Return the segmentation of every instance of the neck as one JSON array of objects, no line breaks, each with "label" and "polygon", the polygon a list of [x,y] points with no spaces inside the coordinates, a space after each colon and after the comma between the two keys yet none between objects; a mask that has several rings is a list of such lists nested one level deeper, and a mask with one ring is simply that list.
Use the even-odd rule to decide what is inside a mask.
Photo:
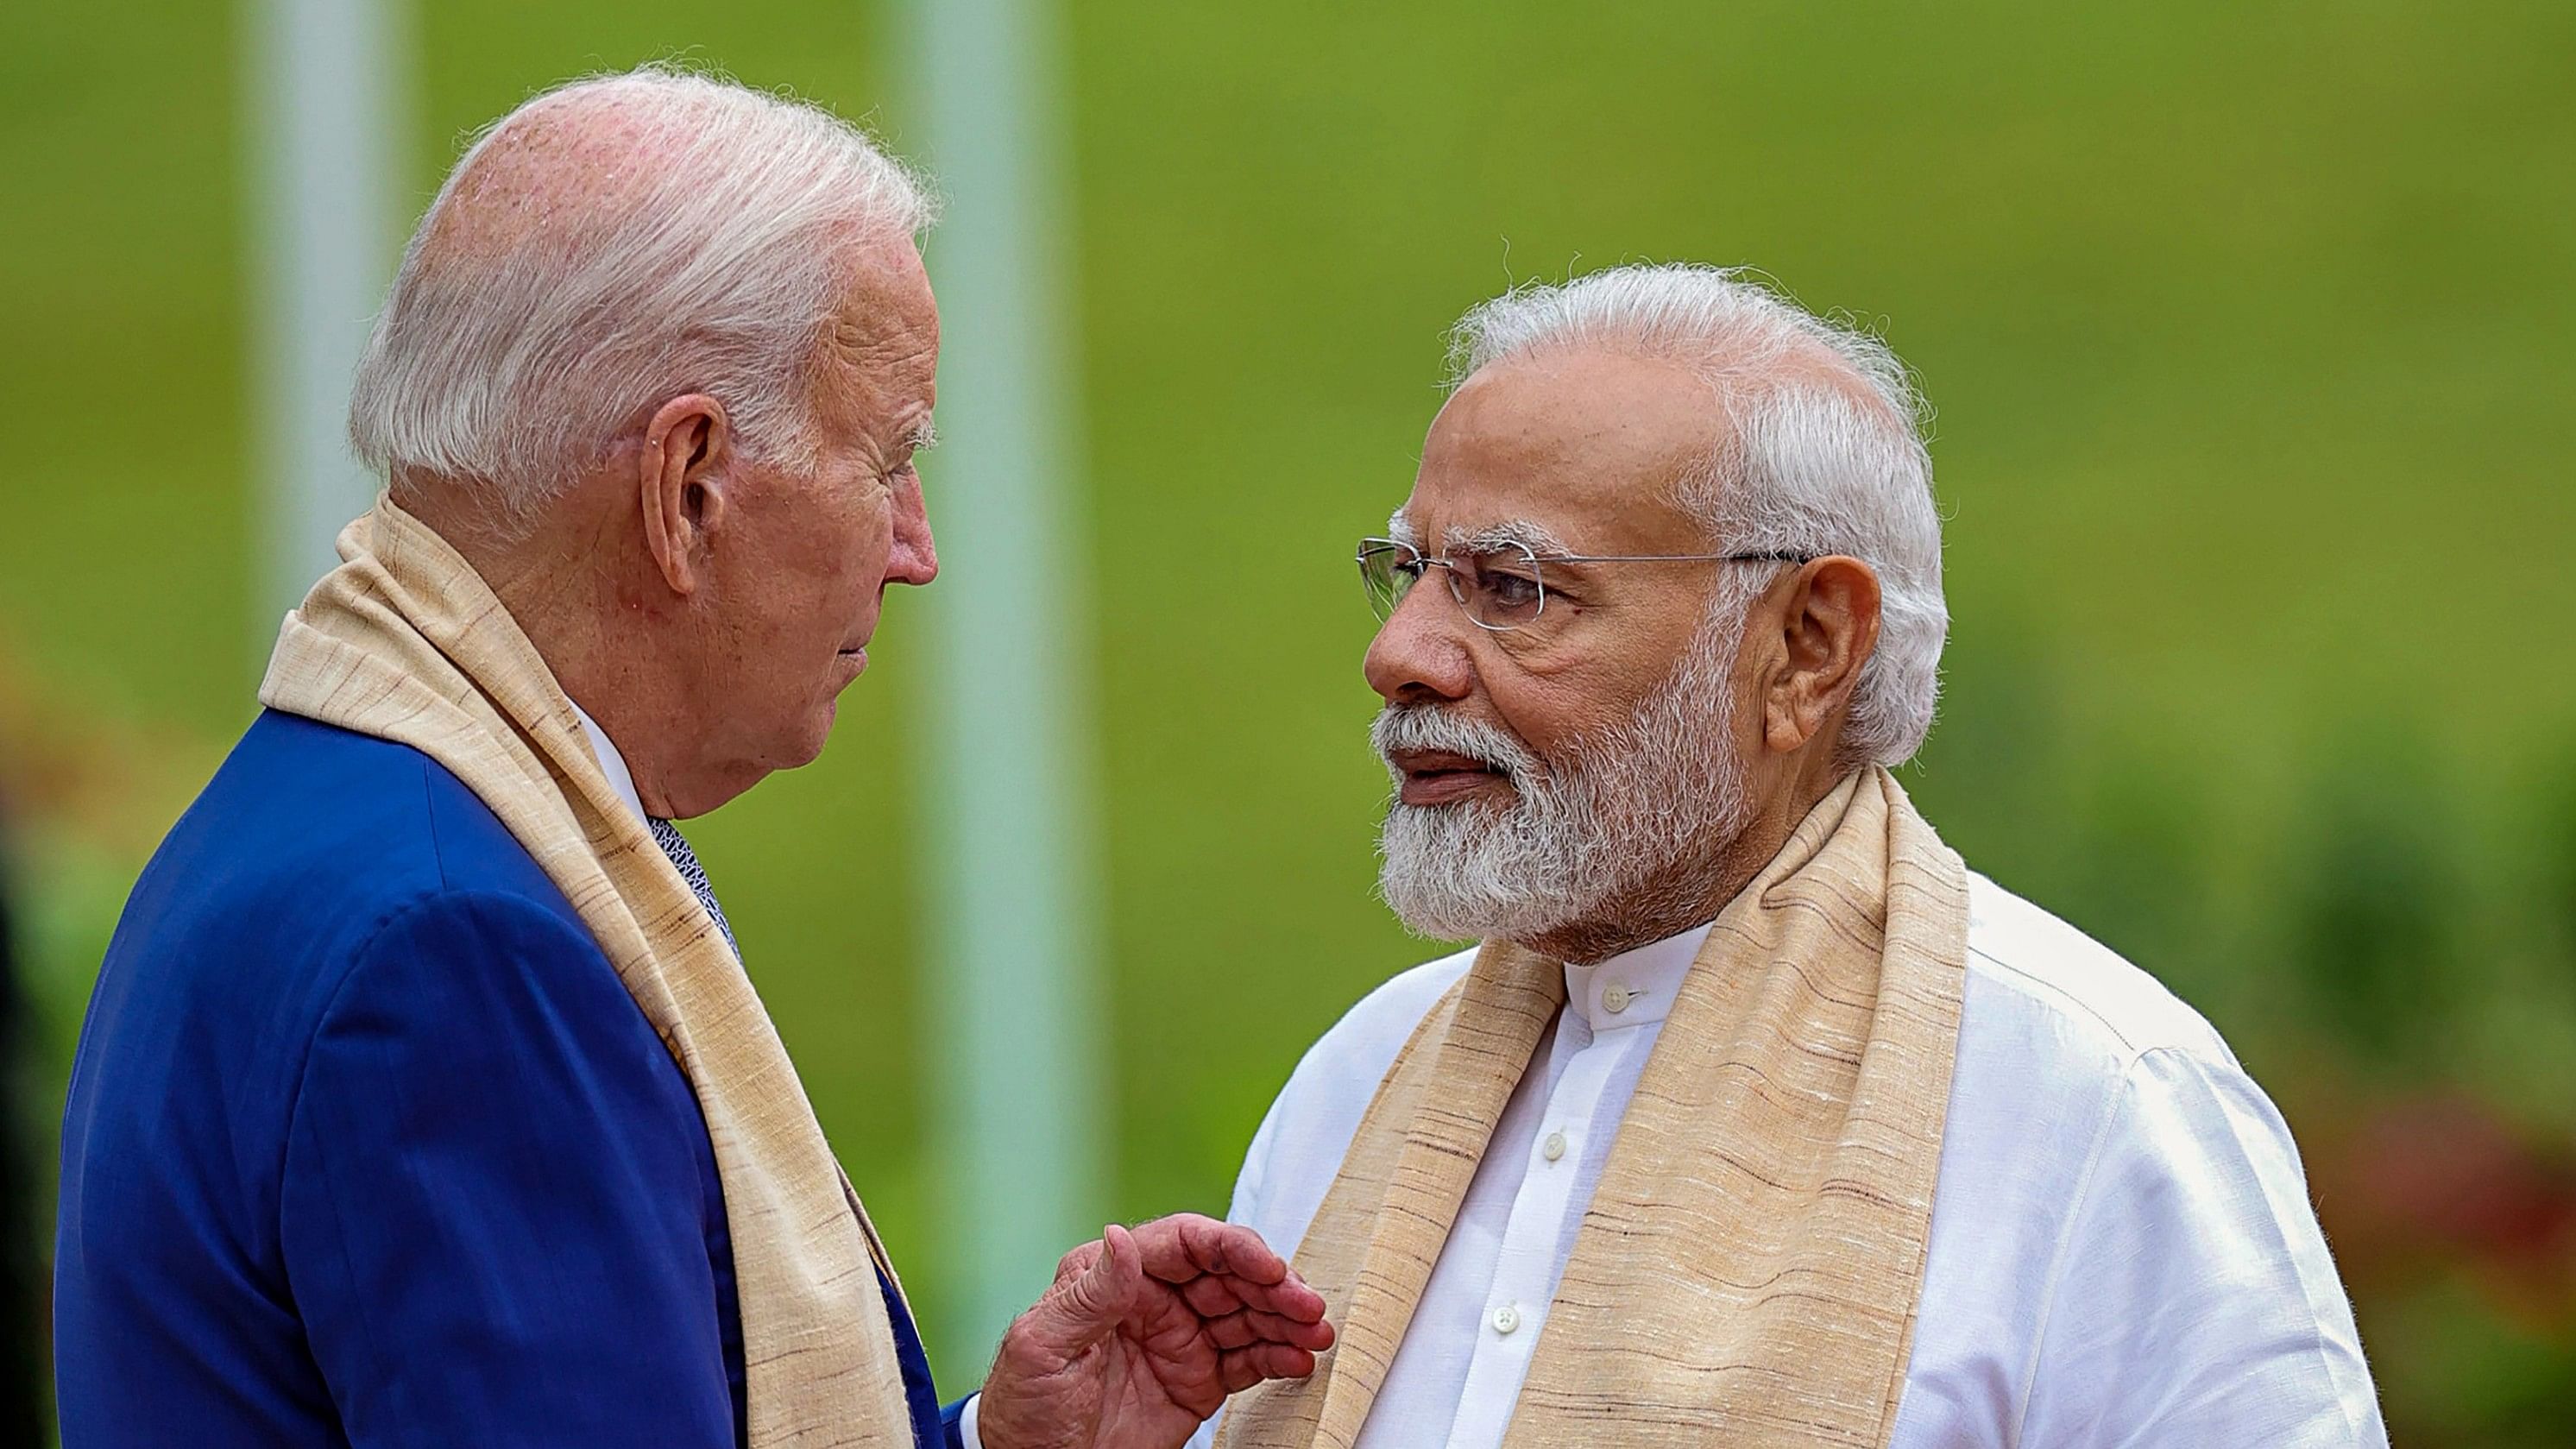
[{"label": "neck", "polygon": [[1520,943],[1543,956],[1577,965],[1592,965],[1714,920],[1784,848],[1791,834],[1847,773],[1819,767],[1786,772],[1779,787],[1754,804],[1742,825],[1703,849],[1686,853],[1585,919]]},{"label": "neck", "polygon": [[637,530],[618,530],[608,508],[596,506],[578,486],[525,534],[496,529],[482,507],[453,486],[419,489],[403,505],[463,555],[503,604],[561,687],[617,746],[648,816],[682,815],[674,800],[672,750],[682,739],[670,726],[682,715],[643,661],[644,644],[630,622],[645,609],[636,566]]}]

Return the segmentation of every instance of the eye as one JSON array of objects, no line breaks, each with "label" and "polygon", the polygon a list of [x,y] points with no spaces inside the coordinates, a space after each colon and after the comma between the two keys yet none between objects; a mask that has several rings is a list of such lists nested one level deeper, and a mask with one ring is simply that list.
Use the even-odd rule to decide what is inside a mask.
[{"label": "eye", "polygon": [[1540,595],[1538,580],[1506,569],[1495,569],[1479,573],[1481,589],[1499,606],[1524,609],[1535,605]]},{"label": "eye", "polygon": [[1466,586],[1475,615],[1489,627],[1509,629],[1529,623],[1538,614],[1544,594],[1534,560],[1524,551],[1486,553],[1460,562],[1461,582]]}]

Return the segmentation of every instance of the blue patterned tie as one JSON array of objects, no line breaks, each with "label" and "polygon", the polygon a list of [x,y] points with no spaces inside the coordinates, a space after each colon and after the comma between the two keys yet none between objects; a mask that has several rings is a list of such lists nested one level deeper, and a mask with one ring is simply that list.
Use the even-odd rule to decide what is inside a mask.
[{"label": "blue patterned tie", "polygon": [[708,878],[693,850],[673,823],[666,819],[648,817],[647,822],[654,839],[712,918],[739,962],[740,952],[724,913],[717,901]]}]

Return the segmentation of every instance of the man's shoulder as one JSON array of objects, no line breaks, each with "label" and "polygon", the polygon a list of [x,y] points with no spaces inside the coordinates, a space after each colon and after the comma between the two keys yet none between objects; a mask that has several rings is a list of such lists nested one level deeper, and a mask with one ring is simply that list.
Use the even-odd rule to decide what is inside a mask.
[{"label": "man's shoulder", "polygon": [[427,903],[473,901],[579,922],[568,902],[487,806],[453,774],[417,749],[271,711],[260,716],[159,848],[134,887],[104,963],[94,1016],[142,1001],[155,1003],[149,1017],[170,1027],[191,1019],[278,1020],[273,1013],[310,1017],[369,942],[390,922]]},{"label": "man's shoulder", "polygon": [[413,747],[270,710],[259,717],[162,845],[136,894],[157,888],[207,910],[246,919],[281,918],[311,925],[336,917],[370,923],[421,898],[453,891],[520,893],[548,903],[560,895],[488,806],[445,766]]},{"label": "man's shoulder", "polygon": [[2148,1052],[2171,1051],[2234,1068],[2235,1058],[2209,1021],[2156,978],[2064,920],[1979,874],[1969,877],[1968,1030],[1998,1025],[1973,1018],[2000,1013],[2049,1030],[2033,1039],[2067,1055],[2067,1067],[2092,1066],[2115,1078]]},{"label": "man's shoulder", "polygon": [[1370,991],[1307,1049],[1274,1103],[1271,1122],[1292,1139],[1347,1137],[1396,1056],[1433,1008],[1469,970],[1477,951],[1471,947],[1399,972]]},{"label": "man's shoulder", "polygon": [[1906,1411],[1930,1421],[1960,1405],[1980,1403],[2003,1364],[2021,1377],[2003,1381],[2031,1443],[2067,1438],[2069,1421],[2150,1423],[2171,1442],[2210,1443],[2209,1425],[2256,1421],[2309,1426],[2263,1442],[2379,1443],[2368,1378],[2287,1125],[2209,1022],[2157,980],[2059,918],[1981,877],[1971,877],[1968,979],[1940,1162]]},{"label": "man's shoulder", "polygon": [[[2190,1141],[2234,1130],[2218,1099],[2255,1101],[2261,1095],[2214,1027],[2157,980],[2070,924],[1980,876],[1972,876],[1966,979],[1942,1151],[1943,1212],[1936,1211],[1935,1234],[1945,1264],[1966,1258],[1985,1264],[1969,1276],[2003,1272],[1987,1257],[2042,1254],[2058,1241],[2102,1158],[2134,1146],[2150,1152],[2158,1141]],[[2158,1090],[2176,1073],[2212,1087],[2198,1096]],[[1977,1222],[1977,1247],[1963,1247],[1956,1230],[1965,1221]]]},{"label": "man's shoulder", "polygon": [[1384,981],[1349,1009],[1310,1049],[1297,1070],[1298,1077],[1320,1072],[1337,1081],[1361,1080],[1372,1084],[1381,1078],[1399,1050],[1442,997],[1469,971],[1478,951],[1472,946],[1414,966]]},{"label": "man's shoulder", "polygon": [[1237,1181],[1232,1210],[1234,1219],[1254,1225],[1285,1252],[1299,1243],[1366,1109],[1393,1060],[1433,1008],[1468,971],[1476,955],[1473,947],[1404,970],[1373,989],[1308,1048],[1270,1107]]},{"label": "man's shoulder", "polygon": [[[503,980],[516,958],[542,952],[545,978],[603,1004],[623,1001],[623,989],[559,892],[457,778],[416,750],[271,713],[256,721],[138,879],[108,948],[83,1026],[67,1107],[65,1197],[101,1229],[154,1202],[228,1203],[225,1212],[273,1201],[289,1119],[315,1044],[335,1019],[373,1041],[399,1029],[492,1035],[497,1023],[472,992],[483,971]],[[121,1175],[90,1176],[88,1164],[121,1161]],[[163,1151],[181,1140],[207,1151]]]}]

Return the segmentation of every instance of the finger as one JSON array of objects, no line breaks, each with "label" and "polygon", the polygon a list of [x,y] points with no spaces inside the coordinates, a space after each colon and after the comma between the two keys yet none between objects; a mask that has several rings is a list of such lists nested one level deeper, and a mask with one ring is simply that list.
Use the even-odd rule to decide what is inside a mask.
[{"label": "finger", "polygon": [[1165,1282],[1178,1284],[1203,1272],[1191,1258],[1184,1236],[1190,1223],[1204,1220],[1195,1214],[1177,1214],[1139,1224],[1133,1230],[1148,1274]]},{"label": "finger", "polygon": [[1209,1320],[1204,1325],[1204,1330],[1210,1340],[1220,1352],[1245,1348],[1257,1341],[1259,1337],[1241,1313]]},{"label": "finger", "polygon": [[1226,1271],[1223,1224],[1199,1214],[1175,1214],[1140,1225],[1136,1230],[1148,1274],[1168,1283],[1182,1283],[1206,1273]]},{"label": "finger", "polygon": [[1335,1337],[1329,1324],[1321,1321],[1300,1321],[1254,1310],[1247,1311],[1210,1321],[1205,1325],[1211,1337],[1221,1349],[1238,1348],[1261,1342],[1281,1343],[1316,1351],[1329,1348]]},{"label": "finger", "polygon": [[1136,1231],[1145,1249],[1147,1271],[1163,1281],[1178,1284],[1204,1274],[1233,1275],[1261,1285],[1280,1282],[1288,1276],[1288,1264],[1252,1229],[1193,1214],[1176,1214],[1144,1225]]},{"label": "finger", "polygon": [[1314,1353],[1290,1346],[1264,1343],[1220,1355],[1220,1374],[1231,1394],[1266,1380],[1306,1377],[1314,1371],[1316,1360]]},{"label": "finger", "polygon": [[1289,1266],[1256,1231],[1244,1226],[1201,1218],[1186,1227],[1182,1235],[1193,1259],[1209,1274],[1225,1274],[1258,1284],[1277,1284],[1289,1277]]},{"label": "finger", "polygon": [[1239,1311],[1246,1306],[1246,1301],[1237,1290],[1237,1280],[1221,1276],[1202,1276],[1179,1286],[1178,1291],[1186,1303],[1202,1318],[1213,1319]]},{"label": "finger", "polygon": [[1292,1273],[1283,1281],[1271,1284],[1252,1283],[1236,1277],[1222,1280],[1246,1305],[1303,1322],[1319,1321],[1324,1315],[1327,1306],[1321,1294]]},{"label": "finger", "polygon": [[1239,1393],[1261,1381],[1262,1376],[1252,1362],[1247,1351],[1222,1352],[1219,1357],[1219,1378],[1229,1396]]}]

